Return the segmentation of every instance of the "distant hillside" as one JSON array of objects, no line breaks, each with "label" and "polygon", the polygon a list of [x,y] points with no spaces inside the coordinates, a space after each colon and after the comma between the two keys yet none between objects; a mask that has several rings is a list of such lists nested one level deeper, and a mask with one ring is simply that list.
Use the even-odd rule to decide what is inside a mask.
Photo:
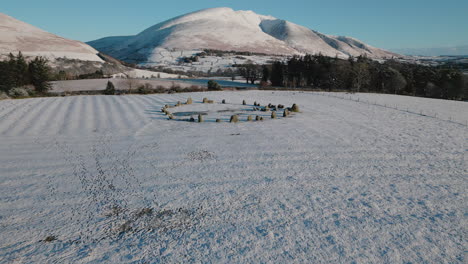
[{"label": "distant hillside", "polygon": [[397,49],[393,49],[393,51],[403,54],[407,55],[424,56],[468,56],[468,45],[464,45],[462,46],[450,47],[428,48],[417,48]]},{"label": "distant hillside", "polygon": [[83,42],[67,39],[50,33],[4,14],[0,13],[0,55],[6,55],[10,53],[16,53],[20,51],[27,56],[43,56],[52,59],[63,57],[70,59],[76,59],[84,61],[104,62],[98,55],[99,52]]}]

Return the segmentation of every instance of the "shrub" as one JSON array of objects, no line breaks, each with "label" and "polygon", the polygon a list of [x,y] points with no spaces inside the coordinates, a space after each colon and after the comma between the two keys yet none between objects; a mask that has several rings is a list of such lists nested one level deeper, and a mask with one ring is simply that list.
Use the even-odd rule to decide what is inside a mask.
[{"label": "shrub", "polygon": [[239,119],[237,115],[232,115],[230,119],[230,122],[232,123],[236,123],[240,120]]},{"label": "shrub", "polygon": [[36,96],[36,91],[34,87],[35,86],[30,85],[26,85],[22,87],[21,88],[25,89],[29,96]]},{"label": "shrub", "polygon": [[299,112],[299,106],[298,108],[297,104],[293,104],[292,108],[291,106],[291,111],[294,112]]},{"label": "shrub", "polygon": [[175,106],[178,107],[182,105],[182,104],[179,100]]},{"label": "shrub", "polygon": [[198,116],[198,121],[199,123],[204,122],[203,117],[200,113]]},{"label": "shrub", "polygon": [[188,90],[194,92],[192,91],[204,90],[199,86],[195,85],[191,85],[188,89]]},{"label": "shrub", "polygon": [[259,86],[262,88],[268,87],[271,85],[266,81],[261,81]]},{"label": "shrub", "polygon": [[189,97],[186,102],[186,104],[192,104],[193,102],[192,98],[190,97]]},{"label": "shrub", "polygon": [[0,100],[10,99],[10,97],[4,92],[0,92]]},{"label": "shrub", "polygon": [[253,119],[251,115],[250,114],[247,118],[247,121],[253,121]]},{"label": "shrub", "polygon": [[17,98],[28,97],[29,95],[28,91],[26,89],[22,88],[13,88],[9,90],[9,96],[14,97],[12,98]]},{"label": "shrub", "polygon": [[104,89],[104,94],[107,95],[115,95],[115,87],[113,83],[109,81],[108,80],[106,87],[105,91]]},{"label": "shrub", "polygon": [[191,122],[195,122],[195,120],[193,116],[191,116],[189,120]]},{"label": "shrub", "polygon": [[176,92],[180,90],[181,88],[180,84],[175,84],[177,83],[173,82],[171,84],[170,90],[171,88],[171,90]]},{"label": "shrub", "polygon": [[285,109],[283,113],[283,117],[287,117],[289,114],[289,110],[287,109]]},{"label": "shrub", "polygon": [[209,80],[208,83],[208,90],[214,91],[218,91],[222,89],[221,85],[215,81],[211,80]]},{"label": "shrub", "polygon": [[172,119],[173,121],[174,117],[172,114],[168,113],[168,117],[171,121]]},{"label": "shrub", "polygon": [[272,111],[271,118],[274,119],[278,116],[277,115],[275,111]]},{"label": "shrub", "polygon": [[217,124],[218,123],[222,122],[222,120],[220,119],[216,119]]},{"label": "shrub", "polygon": [[168,90],[163,86],[161,85],[157,85],[156,88],[155,90],[154,88],[154,92],[157,93],[164,93]]},{"label": "shrub", "polygon": [[201,102],[206,103],[208,102],[208,98],[203,98],[203,101]]},{"label": "shrub", "polygon": [[136,92],[139,94],[148,94],[152,92],[153,88],[151,84],[147,83],[146,82],[143,86],[143,84],[138,87]]},{"label": "shrub", "polygon": [[257,115],[256,117],[256,121],[260,121],[260,116]]}]

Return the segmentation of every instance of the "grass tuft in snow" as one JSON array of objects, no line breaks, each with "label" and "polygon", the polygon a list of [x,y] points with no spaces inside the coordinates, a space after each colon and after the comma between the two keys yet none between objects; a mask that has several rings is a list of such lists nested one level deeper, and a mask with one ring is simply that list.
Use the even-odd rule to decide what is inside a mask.
[{"label": "grass tuft in snow", "polygon": [[56,238],[58,237],[51,235],[53,236],[48,236],[42,241],[47,242],[52,242],[58,239]]}]

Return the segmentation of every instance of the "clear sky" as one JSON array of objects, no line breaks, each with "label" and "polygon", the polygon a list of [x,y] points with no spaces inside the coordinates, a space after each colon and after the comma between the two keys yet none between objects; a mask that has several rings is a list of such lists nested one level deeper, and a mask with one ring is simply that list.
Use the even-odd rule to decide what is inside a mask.
[{"label": "clear sky", "polygon": [[1,0],[0,12],[4,13],[58,35],[83,41],[88,41],[108,36],[137,34],[148,27],[163,21],[189,12],[212,7],[230,7],[236,10],[251,10],[262,15],[270,15],[302,25],[326,34],[352,36],[377,47],[389,49],[398,48],[420,48],[468,45],[468,0],[162,0],[5,0]]}]

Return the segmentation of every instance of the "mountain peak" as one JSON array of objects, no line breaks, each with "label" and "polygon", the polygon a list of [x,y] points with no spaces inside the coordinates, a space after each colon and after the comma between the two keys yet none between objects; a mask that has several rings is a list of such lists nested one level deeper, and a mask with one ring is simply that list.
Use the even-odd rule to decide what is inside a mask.
[{"label": "mountain peak", "polygon": [[244,51],[276,55],[313,54],[322,54],[328,56],[336,56],[343,57],[365,55],[371,58],[390,58],[398,55],[387,51],[375,48],[353,38],[329,36],[291,22],[270,16],[260,15],[252,11],[236,10],[227,7],[205,9],[182,15],[155,25],[132,37],[122,37],[106,38],[90,42],[89,44],[99,50],[125,61],[140,63],[151,62],[163,50],[177,50],[184,51],[209,49],[231,51]]}]

